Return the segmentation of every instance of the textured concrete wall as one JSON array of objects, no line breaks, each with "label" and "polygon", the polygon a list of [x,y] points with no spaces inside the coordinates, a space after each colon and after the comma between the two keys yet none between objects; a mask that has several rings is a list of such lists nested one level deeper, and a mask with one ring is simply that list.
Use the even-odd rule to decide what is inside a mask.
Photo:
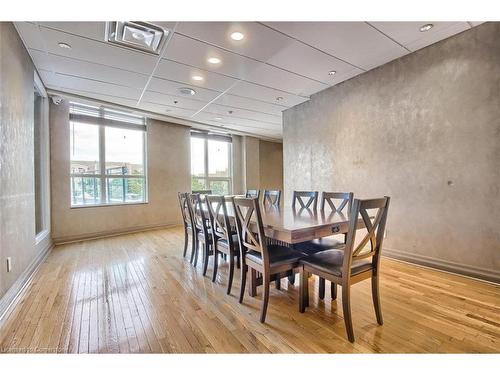
[{"label": "textured concrete wall", "polygon": [[283,145],[280,143],[260,140],[259,147],[260,178],[260,189],[279,190],[283,190]]},{"label": "textured concrete wall", "polygon": [[177,195],[178,191],[190,191],[190,128],[154,120],[149,121],[147,133],[148,183],[148,203],[144,204],[77,208],[70,208],[70,162],[69,110],[68,105],[66,101],[58,106],[52,104],[50,108],[51,143],[52,229],[54,241],[59,242],[77,238],[88,237],[154,226],[168,225],[181,223],[181,219]]},{"label": "textured concrete wall", "polygon": [[307,102],[284,112],[284,176],[287,201],[293,189],[353,191],[358,198],[388,195],[392,198],[387,227],[386,249],[420,260],[485,274],[500,276],[500,23],[487,23],[401,58],[315,95]]},{"label": "textured concrete wall", "polygon": [[244,136],[243,139],[243,143],[244,149],[243,153],[244,157],[244,183],[245,189],[260,189],[260,170],[259,139],[254,137]]},{"label": "textured concrete wall", "polygon": [[238,135],[232,135],[232,172],[233,186],[232,193],[237,195],[245,193],[244,174],[244,159],[243,138]]},{"label": "textured concrete wall", "polygon": [[[34,111],[34,69],[31,60],[20,39],[12,23],[0,22],[0,296],[1,298],[37,257],[35,245],[34,160],[34,131],[33,127]],[[12,257],[12,272],[6,273],[6,257]]]}]

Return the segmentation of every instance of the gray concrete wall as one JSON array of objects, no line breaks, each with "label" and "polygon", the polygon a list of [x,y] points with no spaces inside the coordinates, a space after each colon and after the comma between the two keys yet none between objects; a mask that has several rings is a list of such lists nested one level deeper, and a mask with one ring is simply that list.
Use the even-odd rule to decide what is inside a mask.
[{"label": "gray concrete wall", "polygon": [[487,23],[406,56],[312,96],[311,100],[286,111],[284,115],[284,180],[286,188],[285,200],[289,200],[293,189],[312,189],[322,191],[353,191],[358,199],[386,195],[392,197],[385,242],[385,254],[500,281],[500,23]]},{"label": "gray concrete wall", "polygon": [[168,225],[178,224],[182,221],[179,208],[177,193],[181,191],[190,191],[190,127],[177,125],[149,119],[147,131],[148,203],[142,204],[76,208],[70,208],[70,163],[69,108],[66,100],[58,106],[51,104],[50,109],[51,169],[52,199],[52,232],[55,243],[77,239]]},{"label": "gray concrete wall", "polygon": [[[0,22],[0,297],[4,296],[7,292],[33,265],[38,256],[35,244],[35,215],[34,180],[34,68],[30,58],[21,41],[12,23]],[[12,272],[6,272],[6,257],[12,257]]]}]

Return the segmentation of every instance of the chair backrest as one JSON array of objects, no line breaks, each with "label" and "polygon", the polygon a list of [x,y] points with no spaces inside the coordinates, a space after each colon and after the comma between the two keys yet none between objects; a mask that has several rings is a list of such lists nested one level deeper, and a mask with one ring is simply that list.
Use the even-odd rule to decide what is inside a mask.
[{"label": "chair backrest", "polygon": [[[347,212],[350,212],[351,210],[353,198],[353,192],[323,192],[322,195],[320,208],[323,212],[325,208],[325,203],[327,203],[331,210],[341,213],[347,206]],[[339,201],[335,206],[335,201]]]},{"label": "chair backrest", "polygon": [[[231,197],[231,201],[232,201],[238,237],[241,249],[257,251],[262,254],[263,264],[268,266],[269,262],[269,258],[266,240],[264,232],[263,222],[258,199],[256,198],[243,198]],[[256,229],[252,228],[252,224],[251,219],[254,215],[256,223]]]},{"label": "chair backrest", "polygon": [[192,194],[197,194],[208,195],[212,194],[212,190],[194,190],[193,189]]},{"label": "chair backrest", "polygon": [[263,198],[263,202],[262,202],[264,206],[275,207],[280,207],[281,190],[265,190],[264,193]]},{"label": "chair backrest", "polygon": [[[307,208],[315,210],[317,209],[318,191],[294,191],[293,193],[292,208],[295,208],[296,204],[298,201],[300,205],[300,209]],[[303,199],[301,198],[308,198],[308,200],[304,203]]]},{"label": "chair backrest", "polygon": [[224,196],[214,195],[209,195],[205,198],[207,199],[207,204],[210,214],[209,216],[211,225],[212,234],[214,239],[218,238],[222,238],[228,242],[229,246],[233,247],[232,235],[231,234],[231,226],[227,210],[226,201]]},{"label": "chair backrest", "polygon": [[200,230],[202,230],[204,235],[208,237],[207,214],[203,206],[206,204],[206,198],[199,194],[189,194],[189,202],[192,208],[191,210],[193,218],[193,222],[194,226]]},{"label": "chair backrest", "polygon": [[[383,240],[390,200],[389,196],[384,198],[369,199],[363,200],[355,199],[350,213],[349,226],[344,253],[343,274],[350,271],[352,262],[356,260],[367,258],[372,258],[372,263],[374,267],[378,267]],[[358,231],[362,231],[357,229],[359,217],[361,217],[365,226],[366,233],[362,240],[355,246],[355,238]],[[370,242],[370,246],[369,250],[364,249],[368,242]],[[367,210],[374,210],[370,214]]]},{"label": "chair backrest", "polygon": [[188,197],[188,193],[180,193],[179,191],[178,196],[179,202],[182,216],[183,220],[186,225],[193,225],[192,218],[191,205],[189,204]]},{"label": "chair backrest", "polygon": [[247,189],[246,191],[245,198],[255,198],[259,199],[260,197],[260,190],[258,189]]}]

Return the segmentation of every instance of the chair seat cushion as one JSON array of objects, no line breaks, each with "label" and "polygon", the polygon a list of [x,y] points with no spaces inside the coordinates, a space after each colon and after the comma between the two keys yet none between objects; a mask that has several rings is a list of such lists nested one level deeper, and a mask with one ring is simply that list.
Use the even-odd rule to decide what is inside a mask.
[{"label": "chair seat cushion", "polygon": [[[315,253],[301,259],[300,263],[314,268],[322,272],[328,273],[338,277],[342,277],[342,265],[344,257],[344,251],[340,250],[328,250],[316,253]],[[371,262],[366,260],[355,260],[351,266],[351,275],[355,275],[373,268]]]},{"label": "chair seat cushion", "polygon": [[345,246],[344,242],[337,239],[332,236],[323,238],[310,241],[307,241],[294,245],[294,249],[295,249],[308,255],[327,250],[336,249],[341,249]]},{"label": "chair seat cushion", "polygon": [[[238,238],[237,234],[233,234],[232,237],[233,245],[236,247],[234,248],[239,248],[239,245]],[[227,247],[228,245],[226,240],[222,238],[218,240],[218,244],[220,245],[221,243],[222,245]]]},{"label": "chair seat cushion", "polygon": [[[268,250],[270,258],[270,267],[274,267],[279,266],[286,264],[291,264],[296,263],[305,255],[289,247],[278,245],[268,245]],[[246,257],[247,259],[257,263],[262,264],[262,254],[253,250],[246,253]]]}]

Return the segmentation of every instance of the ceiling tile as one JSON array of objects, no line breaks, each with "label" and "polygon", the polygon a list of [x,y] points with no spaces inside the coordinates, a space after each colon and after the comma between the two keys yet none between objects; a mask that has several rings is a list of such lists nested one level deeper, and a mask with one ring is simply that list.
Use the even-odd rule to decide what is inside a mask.
[{"label": "ceiling tile", "polygon": [[197,111],[203,108],[208,102],[181,97],[159,93],[158,92],[146,91],[143,96],[141,102],[147,102],[167,106],[171,106],[179,108]]},{"label": "ceiling tile", "polygon": [[38,69],[48,70],[52,70],[58,73],[85,78],[126,86],[142,89],[147,82],[149,76],[111,67],[87,62],[62,56],[48,54],[35,50],[29,50],[31,56]]},{"label": "ceiling tile", "polygon": [[282,124],[282,116],[273,115],[237,108],[224,106],[216,104],[211,104],[202,111],[204,112],[214,114],[214,117],[237,118],[251,120],[280,125]]},{"label": "ceiling tile", "polygon": [[263,130],[272,131],[270,130],[276,131],[281,129],[281,125],[265,123],[257,121],[247,120],[249,119],[230,118],[224,117],[220,120],[214,120],[214,115],[210,113],[204,111],[197,114],[192,117],[193,120],[198,121],[208,122],[225,126],[237,125],[244,129],[248,132],[252,132]]},{"label": "ceiling tile", "polygon": [[[424,21],[420,22],[371,22],[371,24],[379,30],[407,48],[412,51],[414,51],[449,37],[470,28],[470,25],[466,22],[433,22]],[[421,32],[420,27],[426,23],[432,23],[435,27],[425,32]]]},{"label": "ceiling tile", "polygon": [[[295,40],[286,47],[276,52],[267,62],[271,64],[322,82],[329,86],[338,83],[338,77],[354,71],[358,74],[362,73],[363,71],[353,66],[300,42]],[[328,74],[331,71],[336,71],[337,75],[331,76]]]},{"label": "ceiling tile", "polygon": [[[136,72],[146,74],[151,74],[158,58],[144,53],[133,51],[106,43],[100,42],[54,30],[41,27],[41,34],[46,46],[48,52],[57,55],[69,57],[95,63],[106,65]],[[60,42],[68,43],[73,48],[69,49],[60,48],[57,44]]]},{"label": "ceiling tile", "polygon": [[[201,41],[203,41],[239,54],[262,61],[266,61],[273,56],[276,52],[285,47],[293,40],[284,35],[256,22],[181,22],[175,31]],[[243,33],[245,38],[240,41],[231,40],[230,34],[236,31]]]},{"label": "ceiling tile", "polygon": [[[187,84],[223,92],[237,82],[237,80],[226,76],[187,65],[164,59],[162,59],[159,64],[155,72],[155,76],[162,78]],[[195,81],[191,78],[196,75],[203,77],[203,81]]]},{"label": "ceiling tile", "polygon": [[36,49],[41,51],[45,51],[45,47],[43,41],[39,28],[36,24],[28,22],[16,22],[15,26],[23,41],[26,47]]},{"label": "ceiling tile", "polygon": [[266,24],[273,28],[319,49],[331,55],[343,60],[360,68],[367,70],[378,66],[404,55],[409,52],[382,34],[366,23],[362,22],[270,22]]},{"label": "ceiling tile", "polygon": [[196,100],[207,102],[211,101],[221,94],[220,92],[203,88],[197,87],[192,87],[192,85],[188,85],[181,83],[158,78],[152,78],[148,86],[148,90],[171,95],[182,97],[187,97],[178,91],[181,88],[190,88],[196,91],[195,95],[191,97],[187,96],[189,98],[196,98]]},{"label": "ceiling tile", "polygon": [[282,111],[286,109],[286,107],[272,104],[265,102],[233,95],[228,94],[224,94],[215,101],[213,102],[216,104],[237,108],[255,111],[273,115],[281,116]]},{"label": "ceiling tile", "polygon": [[148,111],[157,113],[168,116],[174,116],[178,117],[187,118],[191,117],[197,111],[179,108],[174,106],[170,106],[158,104],[147,102],[141,102],[139,106],[140,109],[143,109]]},{"label": "ceiling tile", "polygon": [[99,41],[105,41],[105,22],[37,22],[38,25],[49,28],[54,29],[68,33],[92,39]]},{"label": "ceiling tile", "polygon": [[[266,102],[282,106],[288,108],[308,100],[308,98],[291,94],[263,86],[244,81],[240,81],[230,89],[228,93],[236,95]],[[277,100],[278,96],[282,98],[281,100]]]}]

